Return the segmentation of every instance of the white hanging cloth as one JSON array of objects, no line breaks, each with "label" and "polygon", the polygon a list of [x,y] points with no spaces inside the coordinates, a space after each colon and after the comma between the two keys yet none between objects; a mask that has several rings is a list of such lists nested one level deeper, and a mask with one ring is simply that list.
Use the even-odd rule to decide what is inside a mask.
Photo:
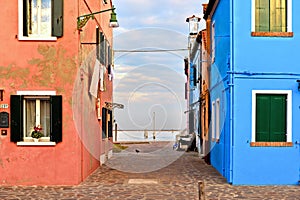
[{"label": "white hanging cloth", "polygon": [[100,91],[104,91],[105,90],[104,87],[104,81],[105,67],[104,65],[100,64]]},{"label": "white hanging cloth", "polygon": [[89,89],[90,94],[96,98],[97,98],[98,88],[99,77],[101,69],[100,64],[100,62],[96,59],[94,67],[94,69],[91,82],[90,87],[90,91]]}]

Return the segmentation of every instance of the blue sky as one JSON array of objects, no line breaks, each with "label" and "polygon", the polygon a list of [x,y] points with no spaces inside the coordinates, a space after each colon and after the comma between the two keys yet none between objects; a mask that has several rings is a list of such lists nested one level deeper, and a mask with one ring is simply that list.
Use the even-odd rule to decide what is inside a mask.
[{"label": "blue sky", "polygon": [[[113,0],[115,7],[120,27],[114,30],[115,69],[114,82],[114,102],[124,104],[125,108],[123,110],[115,109],[115,118],[118,125],[119,129],[149,129],[153,128],[153,116],[155,115],[155,129],[184,129],[186,126],[186,116],[183,112],[187,110],[184,98],[184,84],[186,81],[183,71],[183,59],[187,56],[188,52],[182,49],[187,49],[188,33],[188,25],[185,18],[195,15],[202,18],[202,3],[208,2],[203,0],[190,0],[186,1],[178,0],[164,0],[160,1],[146,0]],[[117,52],[120,50],[151,51],[149,52]],[[178,50],[167,52],[154,52],[160,50]],[[202,19],[200,25],[201,29],[205,26]]]}]

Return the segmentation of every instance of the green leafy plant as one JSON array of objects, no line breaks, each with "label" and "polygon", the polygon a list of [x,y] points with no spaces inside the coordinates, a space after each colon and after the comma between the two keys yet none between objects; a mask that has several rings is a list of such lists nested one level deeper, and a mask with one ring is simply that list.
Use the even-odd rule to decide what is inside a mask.
[{"label": "green leafy plant", "polygon": [[42,131],[41,133],[42,128],[38,125],[39,126],[34,126],[34,130],[32,131],[31,136],[33,138],[38,138],[36,139],[43,137]]}]

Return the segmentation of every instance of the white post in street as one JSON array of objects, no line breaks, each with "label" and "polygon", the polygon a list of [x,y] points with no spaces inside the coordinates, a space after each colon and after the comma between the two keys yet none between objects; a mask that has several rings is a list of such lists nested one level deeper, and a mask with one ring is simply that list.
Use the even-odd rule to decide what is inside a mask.
[{"label": "white post in street", "polygon": [[155,125],[155,112],[153,112],[153,140],[157,139],[156,138]]}]

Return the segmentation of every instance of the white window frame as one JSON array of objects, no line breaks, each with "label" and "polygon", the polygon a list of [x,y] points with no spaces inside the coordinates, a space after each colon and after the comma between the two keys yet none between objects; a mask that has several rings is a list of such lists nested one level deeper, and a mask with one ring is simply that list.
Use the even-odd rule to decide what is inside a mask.
[{"label": "white window frame", "polygon": [[251,142],[256,142],[256,95],[259,94],[282,94],[287,95],[287,117],[286,121],[287,127],[287,132],[286,134],[287,138],[286,142],[292,142],[292,90],[252,90],[252,135]]},{"label": "white window frame", "polygon": [[211,136],[212,140],[215,140],[216,136],[216,131],[215,127],[216,128],[215,124],[216,120],[215,110],[215,106],[216,104],[214,100],[212,103],[212,109],[211,114],[212,112],[211,121]]},{"label": "white window frame", "polygon": [[[42,140],[45,140],[41,142],[31,142],[32,137],[24,137],[24,141],[17,142],[17,146],[55,146],[56,144],[56,142],[52,142],[50,141],[50,137],[42,137]],[[21,95],[30,96],[34,95],[35,96],[47,96],[56,95],[56,91],[17,91],[17,95]]]},{"label": "white window frame", "polygon": [[57,39],[57,37],[51,36],[33,36],[35,35],[29,36],[24,36],[23,33],[23,0],[18,0],[18,40],[30,41],[34,40],[41,41],[39,40],[52,41],[56,41]]},{"label": "white window frame", "polygon": [[217,142],[220,138],[220,101],[219,97],[216,101],[216,107],[215,112],[216,112],[215,116],[216,118],[215,117],[216,121],[215,126],[216,138]]},{"label": "white window frame", "polygon": [[[287,0],[287,32],[292,32],[292,0]],[[255,1],[257,0],[252,0],[252,7],[251,16],[252,14],[251,19],[251,32],[255,32]]]}]

